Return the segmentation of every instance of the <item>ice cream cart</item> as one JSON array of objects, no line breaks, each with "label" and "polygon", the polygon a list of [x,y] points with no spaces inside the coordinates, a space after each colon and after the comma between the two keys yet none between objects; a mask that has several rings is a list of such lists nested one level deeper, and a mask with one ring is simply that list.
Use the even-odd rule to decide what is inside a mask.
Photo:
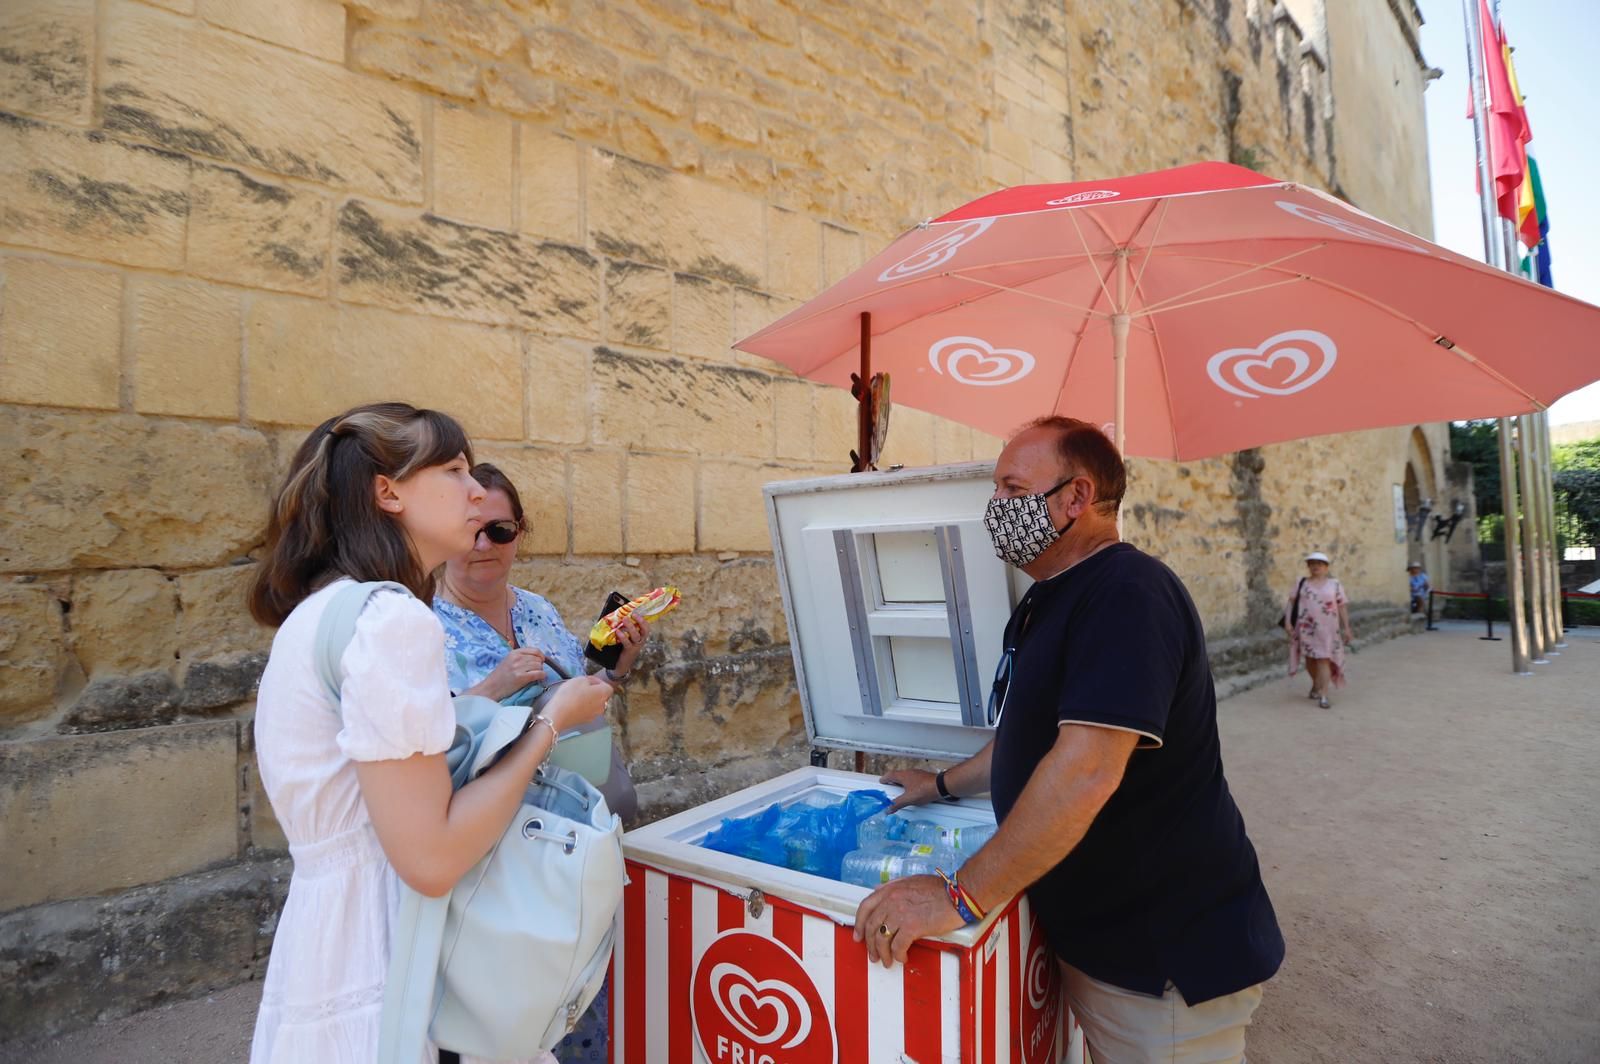
[{"label": "ice cream cart", "polygon": [[[852,935],[853,914],[868,889],[708,849],[701,843],[726,818],[752,815],[772,806],[879,786],[877,778],[816,765],[802,768],[633,831],[623,838],[628,877],[613,964],[610,1013],[612,1059],[620,1064],[899,1064],[1083,1061],[1082,1037],[1064,1003],[1058,965],[1024,896],[997,907],[979,924],[913,944],[906,965],[873,965]],[[766,503],[806,726],[815,748],[866,751],[949,760],[967,757],[988,742],[986,703],[1005,619],[1026,581],[995,558],[982,522],[993,465],[971,464],[884,473],[864,473],[767,485]],[[989,801],[971,798],[917,810],[947,826],[994,824]]]}]

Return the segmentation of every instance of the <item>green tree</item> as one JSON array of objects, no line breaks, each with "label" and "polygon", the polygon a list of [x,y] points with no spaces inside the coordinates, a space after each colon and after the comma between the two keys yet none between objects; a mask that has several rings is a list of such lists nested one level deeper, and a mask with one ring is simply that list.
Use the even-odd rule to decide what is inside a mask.
[{"label": "green tree", "polygon": [[1553,491],[1557,514],[1558,535],[1569,545],[1600,546],[1600,438],[1596,438],[1552,447]]},{"label": "green tree", "polygon": [[1453,460],[1469,462],[1473,466],[1476,509],[1480,518],[1502,513],[1502,507],[1497,422],[1491,419],[1450,423],[1450,450]]}]

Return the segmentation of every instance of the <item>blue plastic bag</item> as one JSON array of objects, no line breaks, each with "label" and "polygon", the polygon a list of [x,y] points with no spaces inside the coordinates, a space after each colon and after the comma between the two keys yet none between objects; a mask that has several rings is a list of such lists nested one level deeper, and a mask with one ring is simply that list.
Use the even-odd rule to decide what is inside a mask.
[{"label": "blue plastic bag", "polygon": [[892,804],[886,792],[862,789],[839,798],[817,793],[787,804],[773,804],[755,815],[725,819],[701,844],[707,849],[838,880],[844,855],[857,848],[856,835],[858,824]]}]

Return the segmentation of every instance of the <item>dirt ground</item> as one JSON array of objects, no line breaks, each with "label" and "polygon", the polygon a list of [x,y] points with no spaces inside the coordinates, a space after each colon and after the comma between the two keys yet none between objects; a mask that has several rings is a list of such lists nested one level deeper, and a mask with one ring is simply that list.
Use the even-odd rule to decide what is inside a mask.
[{"label": "dirt ground", "polygon": [[[1267,990],[1248,1044],[1251,1064],[1342,1064],[1376,1062],[1591,1064],[1600,1057],[1600,629],[1575,629],[1563,654],[1528,678],[1510,675],[1508,644],[1479,642],[1480,627],[1462,624],[1365,648],[1349,661],[1350,684],[1325,711],[1306,699],[1303,679],[1279,680],[1229,698],[1220,707],[1226,769],[1258,850],[1288,944],[1288,960]],[[174,1060],[228,1064],[246,1061],[258,983],[78,1032],[37,1047],[0,1047],[0,1059],[48,1064],[130,1064]]]}]

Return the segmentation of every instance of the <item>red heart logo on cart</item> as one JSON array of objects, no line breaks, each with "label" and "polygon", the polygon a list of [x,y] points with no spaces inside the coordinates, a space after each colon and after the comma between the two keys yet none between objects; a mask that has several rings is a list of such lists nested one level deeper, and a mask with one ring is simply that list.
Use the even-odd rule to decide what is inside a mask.
[{"label": "red heart logo on cart", "polygon": [[1218,352],[1207,361],[1207,372],[1216,385],[1229,393],[1251,399],[1267,396],[1287,396],[1307,389],[1325,377],[1337,361],[1337,346],[1326,334],[1313,330],[1291,330],[1272,336],[1255,348],[1235,348]]},{"label": "red heart logo on cart", "polygon": [[787,1064],[837,1064],[837,1047],[829,1011],[799,958],[782,943],[742,929],[727,931],[713,940],[696,964],[691,987],[691,1008],[694,1031],[705,1060],[715,1062],[774,1060]]}]

